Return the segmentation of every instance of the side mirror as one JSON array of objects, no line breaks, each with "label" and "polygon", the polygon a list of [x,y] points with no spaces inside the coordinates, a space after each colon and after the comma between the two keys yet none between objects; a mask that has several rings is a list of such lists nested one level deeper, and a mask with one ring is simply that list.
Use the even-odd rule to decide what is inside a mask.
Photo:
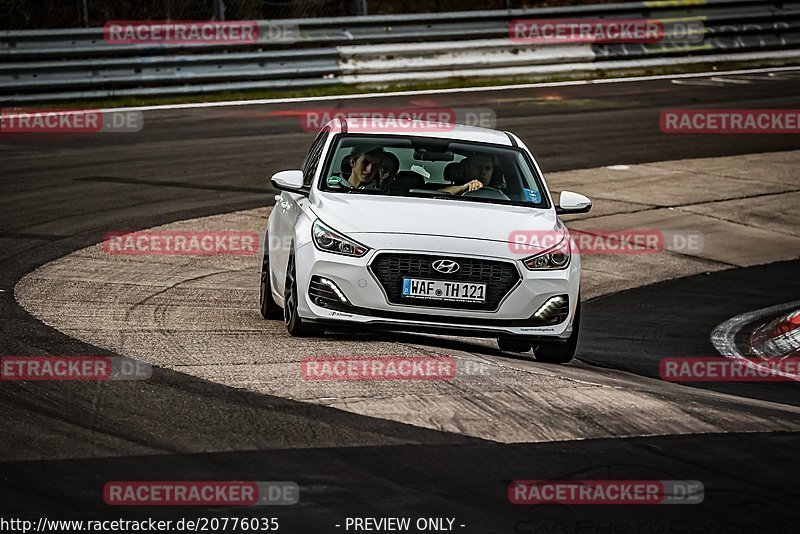
[{"label": "side mirror", "polygon": [[592,201],[587,197],[581,194],[569,191],[562,191],[559,200],[559,206],[556,207],[556,213],[561,214],[573,214],[589,212],[592,206]]},{"label": "side mirror", "polygon": [[272,176],[270,182],[276,189],[297,192],[304,187],[304,181],[303,172],[300,170],[285,170],[277,173]]}]

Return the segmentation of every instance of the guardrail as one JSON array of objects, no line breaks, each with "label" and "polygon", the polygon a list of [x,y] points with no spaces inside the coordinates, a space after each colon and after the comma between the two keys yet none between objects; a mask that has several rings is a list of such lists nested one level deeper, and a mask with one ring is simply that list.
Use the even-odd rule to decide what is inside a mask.
[{"label": "guardrail", "polygon": [[[256,21],[261,33],[280,37],[243,44],[107,44],[102,28],[0,32],[0,102],[13,103],[106,98],[117,96],[174,95],[347,84],[399,84],[459,78],[486,77],[500,79],[570,77],[590,72],[656,68],[669,65],[729,62],[800,63],[800,3],[757,0],[668,0],[662,1],[575,6],[557,8],[269,21]],[[509,23],[516,19],[656,19],[668,22],[701,22],[704,30],[698,42],[684,43],[539,45],[514,42],[509,38]]]}]

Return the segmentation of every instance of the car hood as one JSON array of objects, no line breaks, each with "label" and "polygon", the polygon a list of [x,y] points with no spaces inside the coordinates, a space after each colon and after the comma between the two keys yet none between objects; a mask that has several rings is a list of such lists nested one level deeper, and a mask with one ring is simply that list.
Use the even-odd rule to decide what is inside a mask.
[{"label": "car hood", "polygon": [[553,210],[455,200],[376,196],[363,194],[320,193],[311,208],[322,221],[338,231],[347,235],[372,234],[410,234],[477,239],[512,243],[512,233],[530,231],[540,232],[558,230],[561,226]]}]

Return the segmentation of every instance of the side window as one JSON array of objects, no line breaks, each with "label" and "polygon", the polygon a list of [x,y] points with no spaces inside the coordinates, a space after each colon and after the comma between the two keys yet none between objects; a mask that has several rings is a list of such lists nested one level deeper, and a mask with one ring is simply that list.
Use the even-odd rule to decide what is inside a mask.
[{"label": "side window", "polygon": [[302,169],[304,178],[304,187],[310,187],[312,183],[314,175],[319,164],[322,153],[329,130],[326,128],[320,132],[312,145],[302,165]]}]

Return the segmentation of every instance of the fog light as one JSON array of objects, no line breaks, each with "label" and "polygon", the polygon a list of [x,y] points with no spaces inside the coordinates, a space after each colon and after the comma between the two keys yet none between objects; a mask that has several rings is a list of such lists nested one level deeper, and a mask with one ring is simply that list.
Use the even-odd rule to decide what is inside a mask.
[{"label": "fog light", "polygon": [[346,297],[337,285],[332,281],[324,277],[320,277],[318,282],[328,287],[332,290],[342,303],[346,304],[350,304],[349,300]]},{"label": "fog light", "polygon": [[534,314],[535,317],[541,320],[547,319],[556,311],[566,303],[566,298],[560,295],[549,298]]}]

